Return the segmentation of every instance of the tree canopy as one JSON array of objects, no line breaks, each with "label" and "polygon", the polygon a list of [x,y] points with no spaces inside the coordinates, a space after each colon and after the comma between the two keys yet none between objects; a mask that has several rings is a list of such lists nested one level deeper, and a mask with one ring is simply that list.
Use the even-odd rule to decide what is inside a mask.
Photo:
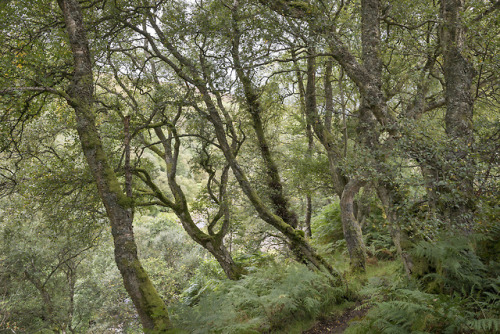
[{"label": "tree canopy", "polygon": [[[151,333],[202,332],[235,333],[304,331],[308,325],[292,330],[290,318],[313,320],[331,313],[337,304],[347,308],[364,299],[369,312],[364,320],[349,330],[365,333],[411,330],[426,332],[481,332],[500,329],[498,250],[500,237],[498,184],[500,44],[499,2],[491,0],[345,1],[233,0],[155,1],[19,0],[0,3],[0,234],[3,241],[0,247],[0,332],[98,332]],[[447,314],[425,321],[430,309],[438,313],[441,307],[454,307],[462,318]],[[380,284],[371,279],[374,268],[395,268]],[[113,251],[116,268],[109,262]]]}]

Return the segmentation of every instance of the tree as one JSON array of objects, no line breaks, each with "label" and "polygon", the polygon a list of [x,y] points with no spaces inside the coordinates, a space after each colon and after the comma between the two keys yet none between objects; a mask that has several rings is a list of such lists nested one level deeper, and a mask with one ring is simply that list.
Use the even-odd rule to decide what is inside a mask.
[{"label": "tree", "polygon": [[81,291],[76,281],[89,273],[86,260],[101,240],[103,229],[102,221],[104,216],[94,189],[90,173],[81,162],[83,158],[80,151],[71,138],[66,127],[71,123],[61,119],[54,123],[62,109],[55,109],[38,118],[38,122],[27,125],[23,131],[24,140],[10,153],[18,155],[16,159],[10,159],[2,162],[3,167],[10,170],[17,169],[14,175],[17,185],[9,195],[0,199],[0,209],[2,213],[0,234],[3,240],[0,250],[2,257],[0,268],[2,295],[6,297],[3,309],[6,318],[2,323],[3,329],[10,330],[14,325],[25,331],[35,332],[41,328],[56,332],[64,331],[75,332],[81,331],[88,320],[85,314],[78,312],[75,298]]},{"label": "tree", "polygon": [[[84,19],[80,5],[78,1],[62,1],[58,1],[65,27],[67,40],[71,51],[73,72],[69,77],[69,82],[67,88],[53,87],[54,82],[49,82],[45,85],[25,86],[21,87],[17,85],[3,90],[2,93],[28,92],[51,93],[63,98],[74,110],[78,135],[86,159],[96,183],[99,195],[104,205],[112,227],[112,232],[115,244],[115,260],[123,278],[124,284],[140,316],[144,329],[148,331],[165,332],[172,327],[165,305],[159,296],[143,268],[139,260],[132,227],[132,201],[122,190],[114,171],[108,163],[108,159],[96,126],[93,71],[93,64],[84,23]],[[18,9],[23,10],[27,8],[20,3]],[[52,6],[48,3],[43,3],[48,9]]]},{"label": "tree", "polygon": [[[151,33],[133,23],[126,16],[120,19],[122,25],[146,38],[151,48],[148,52],[159,59],[171,68],[181,78],[185,81],[187,85],[195,88],[204,106],[203,110],[197,103],[192,106],[211,122],[220,149],[223,153],[225,158],[241,188],[259,214],[260,218],[284,234],[293,248],[297,258],[319,269],[325,269],[333,274],[334,272],[330,265],[313,250],[304,238],[301,233],[295,230],[294,226],[284,221],[282,217],[275,214],[262,200],[251,184],[245,172],[237,161],[235,154],[238,150],[238,132],[222,101],[222,97],[210,79],[211,76],[217,77],[217,73],[211,72],[215,70],[202,52],[196,56],[202,59],[199,62],[181,52],[180,48],[165,31],[168,17],[153,11],[158,8],[143,8],[143,14],[148,18],[148,23],[155,33]],[[229,129],[227,134],[225,128]]]},{"label": "tree", "polygon": [[[375,186],[393,229],[394,242],[403,258],[408,274],[411,269],[400,246],[400,227],[396,226],[398,220],[396,207],[400,207],[400,201],[405,195],[400,192],[391,171],[383,167],[397,156],[393,156],[395,145],[408,129],[404,118],[397,118],[397,114],[417,118],[423,114],[447,104],[446,128],[450,137],[461,138],[466,141],[460,145],[463,159],[469,154],[465,148],[471,146],[472,108],[471,88],[474,76],[470,63],[463,57],[464,47],[464,25],[459,16],[463,4],[459,2],[442,2],[441,12],[435,5],[428,10],[421,8],[422,15],[414,21],[403,17],[404,5],[397,3],[382,8],[381,1],[362,1],[358,10],[343,2],[337,5],[316,2],[274,1],[262,3],[286,17],[308,22],[313,35],[322,37],[330,49],[323,48],[325,55],[332,57],[357,87],[360,97],[358,113],[358,125],[357,142],[369,152],[372,157],[370,164],[376,173],[369,172],[359,176],[357,181],[376,181]],[[409,80],[394,75],[392,71],[399,64],[393,60],[396,54],[406,58],[404,51],[392,45],[393,38],[399,43],[406,43],[416,51],[416,59],[424,64],[419,68],[420,75]],[[314,112],[315,98],[313,49],[309,49],[308,72],[309,94],[303,92],[305,100],[309,97],[310,123],[317,128],[315,132],[327,151],[332,150],[333,140],[325,140],[325,125],[321,126],[320,120]],[[361,43],[355,45],[361,48],[361,55],[341,37],[348,32],[342,30],[342,14],[357,18],[356,36]],[[441,206],[458,215],[451,218],[455,223],[468,214],[460,211],[473,206],[464,193],[473,191],[468,180],[469,190],[460,190],[464,205],[450,210],[450,202]],[[436,61],[440,54],[442,46],[444,62],[443,76],[445,89],[436,88],[434,78],[441,79],[435,68]],[[474,169],[470,162],[460,168],[452,153],[446,162],[464,171],[465,180],[473,179]],[[411,96],[406,110],[398,108],[407,98],[402,95],[402,84],[413,88],[405,92]],[[440,15],[443,19],[442,33],[437,37],[435,18]],[[438,189],[444,201],[453,191],[449,188],[443,187]],[[416,38],[417,43],[413,44],[401,34],[404,30]],[[435,173],[446,173],[446,166],[434,168]],[[381,40],[381,22],[388,25]],[[347,209],[351,203],[347,195],[343,202]],[[478,16],[495,10],[496,4]],[[342,188],[342,178],[337,177],[336,183]],[[445,99],[436,98],[444,92]],[[399,104],[394,104],[395,97],[400,99]],[[345,218],[351,220],[354,216],[346,215]]]},{"label": "tree", "polygon": [[[174,331],[166,306],[141,263],[133,230],[134,215],[159,210],[175,214],[186,233],[214,256],[230,279],[238,279],[246,271],[233,258],[233,231],[255,229],[254,222],[267,224],[267,231],[291,250],[296,260],[334,276],[338,285],[340,276],[312,246],[301,228],[314,215],[313,204],[331,200],[307,183],[312,170],[329,168],[330,176],[312,183],[323,185],[339,198],[343,230],[353,270],[364,270],[366,254],[364,241],[362,208],[367,192],[376,193],[382,211],[379,228],[390,234],[409,277],[413,273],[408,241],[435,240],[440,232],[458,228],[467,234],[480,227],[478,223],[491,215],[496,190],[498,134],[495,111],[498,107],[498,31],[495,15],[499,4],[480,1],[442,0],[438,5],[427,0],[383,2],[379,0],[344,1],[202,1],[194,3],[157,1],[88,3],[74,0],[2,2],[0,46],[0,109],[0,194],[13,199],[23,188],[41,204],[59,202],[64,207],[56,216],[44,211],[44,221],[72,215],[70,198],[83,207],[77,212],[100,210],[73,196],[78,193],[101,200],[111,225],[117,266],[146,332],[159,333]],[[63,271],[46,269],[48,258],[35,265],[25,275],[32,291],[45,298],[45,317],[61,328],[71,328],[73,321],[56,316],[57,303],[42,281],[65,278],[69,293],[79,266],[61,255]],[[86,161],[89,168],[67,183],[25,168],[39,158],[39,169],[55,175],[70,175]],[[81,146],[82,157],[73,147],[59,151],[53,127],[62,125],[51,116],[71,119],[59,140]],[[29,137],[30,131],[38,132],[40,143]],[[265,244],[268,249],[282,251],[282,246]],[[37,194],[36,184],[51,192]],[[249,226],[236,225],[240,215]],[[297,176],[296,169],[310,174],[306,177]],[[253,242],[237,237],[247,246]]]},{"label": "tree", "polygon": [[[110,104],[115,97],[120,103],[114,110],[124,124],[124,132],[128,147],[124,147],[125,158],[123,163],[125,176],[128,180],[128,193],[136,199],[135,207],[158,206],[169,208],[177,215],[183,227],[190,237],[210,252],[218,261],[229,279],[239,279],[244,271],[234,260],[224,244],[224,239],[229,229],[230,220],[227,193],[229,166],[222,166],[219,175],[211,152],[213,144],[209,130],[202,127],[198,130],[197,116],[190,113],[188,101],[192,98],[193,93],[190,89],[184,94],[178,93],[181,83],[160,83],[159,71],[165,72],[170,70],[154,62],[142,62],[142,49],[134,53],[128,49],[132,47],[121,40],[109,47],[108,63],[103,65],[103,73],[111,66],[114,79],[102,84],[100,88],[111,97]],[[206,183],[206,194],[209,198],[207,209],[216,211],[207,220],[207,232],[202,231],[195,221],[185,193],[177,176],[181,151],[187,148],[183,142],[187,140],[193,143],[197,138],[200,142],[199,166],[208,176]],[[158,183],[148,165],[151,159],[138,153],[131,159],[131,152],[153,152],[163,163],[170,194],[161,188]],[[128,75],[121,70],[125,65],[124,57],[130,59],[127,68],[131,69],[132,75]],[[137,89],[149,93],[135,94]],[[146,39],[144,51],[148,51],[148,43]],[[133,174],[140,184],[133,183]],[[116,89],[108,87],[110,82],[115,85]],[[215,233],[215,229],[221,220],[219,230]],[[124,41],[129,36],[125,34]]]}]

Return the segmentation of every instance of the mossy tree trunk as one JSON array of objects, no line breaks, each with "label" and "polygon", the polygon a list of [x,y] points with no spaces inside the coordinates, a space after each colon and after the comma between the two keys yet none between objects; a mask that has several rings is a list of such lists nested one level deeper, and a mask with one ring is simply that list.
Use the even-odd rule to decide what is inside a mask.
[{"label": "mossy tree trunk", "polygon": [[168,333],[172,327],[166,307],[141,264],[138,257],[132,223],[132,200],[124,194],[113,170],[109,164],[97,129],[94,113],[94,92],[92,63],[81,8],[79,2],[75,0],[57,0],[62,12],[73,56],[74,70],[68,92],[69,98],[68,102],[75,112],[78,133],[85,157],[96,182],[100,197],[104,205],[111,224],[114,243],[115,259],[118,268],[122,276],[125,287],[137,310],[145,333]]},{"label": "mossy tree trunk", "polygon": [[[331,125],[333,110],[333,106],[332,101],[327,101],[325,119],[321,121],[318,111],[316,99],[316,80],[315,76],[316,68],[314,48],[310,47],[307,62],[307,78],[305,92],[305,110],[308,121],[313,127],[315,132],[326,151],[328,157],[330,170],[335,190],[340,199],[340,206],[344,236],[348,246],[351,265],[354,270],[359,271],[365,269],[366,252],[363,240],[361,227],[354,213],[354,197],[363,183],[356,180],[349,180],[340,170],[339,165],[342,155],[331,131]],[[325,97],[332,99],[333,94],[331,85],[327,77],[325,84]],[[327,73],[331,72],[331,68],[327,68]],[[331,63],[327,63],[327,67],[330,67]]]},{"label": "mossy tree trunk", "polygon": [[[168,124],[167,129],[168,134],[165,134],[163,127],[155,127],[154,130],[163,147],[163,151],[155,147],[152,151],[163,159],[166,165],[167,181],[174,199],[173,201],[168,199],[154,182],[146,170],[140,169],[136,169],[136,175],[151,189],[152,193],[163,205],[172,209],[179,219],[184,229],[192,239],[211,253],[222,267],[227,277],[232,280],[240,279],[242,275],[246,272],[245,269],[234,261],[230,253],[224,244],[224,238],[228,232],[230,223],[227,193],[228,174],[229,168],[227,165],[223,170],[218,185],[219,190],[217,195],[212,190],[212,182],[215,177],[215,171],[210,169],[206,170],[210,174],[207,183],[207,187],[211,200],[219,206],[219,210],[208,223],[208,233],[203,232],[196,224],[192,218],[185,194],[181,187],[177,181],[177,168],[181,142],[176,127],[176,122],[180,117],[182,110],[181,106],[176,116],[171,119],[166,119]],[[218,232],[214,232],[215,225],[222,219],[222,223]],[[149,148],[153,148],[150,143],[146,143]]]},{"label": "mossy tree trunk", "polygon": [[274,207],[275,213],[283,219],[288,224],[294,228],[298,227],[298,219],[296,213],[290,209],[289,199],[284,195],[283,186],[280,176],[279,170],[269,146],[266,136],[262,118],[264,111],[260,102],[255,88],[252,83],[249,75],[244,71],[240,56],[240,39],[241,33],[238,27],[239,21],[237,5],[232,12],[232,42],[231,53],[236,73],[240,83],[242,85],[246,103],[245,107],[250,115],[252,120],[252,126],[256,135],[257,140],[267,177],[267,187],[269,191],[269,197]]},{"label": "mossy tree trunk", "polygon": [[403,248],[402,243],[402,233],[401,228],[398,223],[397,215],[394,209],[395,205],[395,190],[391,187],[386,184],[385,185],[381,185],[377,188],[377,192],[378,196],[382,203],[384,211],[386,215],[392,240],[396,248],[397,253],[401,260],[407,276],[409,279],[412,272],[413,264],[412,259],[409,253]]},{"label": "mossy tree trunk", "polygon": [[[331,273],[333,273],[331,266],[311,248],[304,237],[305,233],[297,229],[299,224],[297,216],[295,212],[291,210],[288,198],[284,194],[283,187],[278,168],[272,154],[266,137],[262,119],[264,111],[252,82],[249,74],[245,72],[240,56],[240,41],[241,33],[239,29],[239,22],[238,5],[236,2],[232,10],[232,42],[231,53],[237,76],[242,86],[246,102],[246,108],[251,117],[253,126],[258,142],[261,155],[267,175],[267,187],[270,193],[270,198],[275,216],[272,218],[279,218],[283,221],[278,222],[273,219],[264,220],[276,227],[286,236],[291,250],[298,261],[310,265],[319,269],[326,269]],[[312,152],[313,139],[310,125],[309,127],[308,148],[309,152]],[[311,234],[310,228],[311,202],[310,196],[308,199],[309,224],[307,230],[310,237]],[[246,178],[242,177],[238,180],[244,189],[250,187]],[[257,208],[264,203],[255,201],[254,206],[258,211],[265,208]],[[248,191],[247,195],[253,196],[254,191]],[[282,228],[282,223],[286,224]],[[267,217],[267,214],[261,217]]]}]

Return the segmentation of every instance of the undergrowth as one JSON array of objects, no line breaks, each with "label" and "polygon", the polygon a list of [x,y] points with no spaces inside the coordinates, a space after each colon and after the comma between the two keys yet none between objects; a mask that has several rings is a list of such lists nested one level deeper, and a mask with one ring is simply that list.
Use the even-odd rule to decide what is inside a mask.
[{"label": "undergrowth", "polygon": [[238,281],[234,282],[212,280],[209,285],[204,288],[195,305],[180,304],[173,308],[178,327],[186,329],[190,333],[258,333],[287,332],[285,325],[302,321],[306,322],[325,313],[335,305],[345,300],[346,296],[346,291],[345,287],[334,286],[329,277],[323,274],[314,272],[302,265],[295,264],[285,267],[275,266],[264,269],[260,269]]},{"label": "undergrowth", "polygon": [[413,280],[397,279],[371,278],[360,293],[371,298],[363,307],[372,307],[365,318],[351,326],[345,333],[351,334],[380,333],[500,333],[500,272],[498,264],[490,259],[486,260],[476,252],[476,245],[485,242],[492,242],[479,235],[472,235],[467,238],[463,236],[443,237],[437,242],[422,241],[416,244],[412,253],[415,264]]}]

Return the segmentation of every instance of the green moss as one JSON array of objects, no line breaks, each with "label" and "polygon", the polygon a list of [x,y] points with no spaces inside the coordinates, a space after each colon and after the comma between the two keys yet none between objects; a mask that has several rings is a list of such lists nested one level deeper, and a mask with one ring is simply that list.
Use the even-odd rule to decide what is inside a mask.
[{"label": "green moss", "polygon": [[[80,128],[80,135],[84,151],[86,155],[91,154],[92,151],[95,151],[95,164],[99,164],[103,166],[103,173],[102,177],[107,187],[104,191],[113,193],[116,197],[119,205],[125,208],[129,208],[133,207],[133,200],[125,195],[122,190],[117,178],[113,170],[109,165],[102,144],[102,142],[95,126],[95,120],[91,108],[84,108],[82,107],[78,115]],[[93,169],[98,167],[94,165]]]},{"label": "green moss", "polygon": [[126,252],[131,253],[136,253],[137,251],[137,247],[134,240],[127,240],[125,243],[124,248]]},{"label": "green moss", "polygon": [[167,309],[163,301],[139,261],[140,260],[136,260],[131,264],[139,279],[140,289],[142,293],[143,299],[141,303],[144,307],[144,310],[154,322],[154,329],[146,332],[147,333],[155,334],[166,333],[174,333],[172,328]]}]

